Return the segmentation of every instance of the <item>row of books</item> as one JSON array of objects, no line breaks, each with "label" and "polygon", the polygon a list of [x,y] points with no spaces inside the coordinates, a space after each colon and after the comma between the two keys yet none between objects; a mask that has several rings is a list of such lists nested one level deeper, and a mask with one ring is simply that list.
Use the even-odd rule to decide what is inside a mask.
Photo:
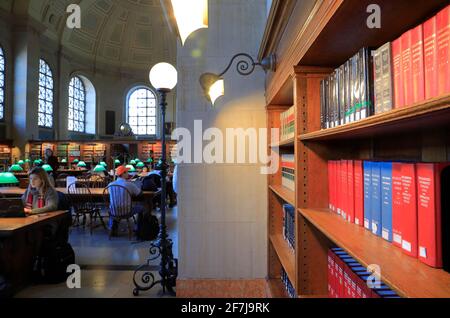
[{"label": "row of books", "polygon": [[295,250],[295,209],[292,205],[288,204],[283,204],[283,236],[286,241],[291,249]]},{"label": "row of books", "polygon": [[337,69],[328,77],[321,81],[321,129],[331,128],[363,119],[373,114],[373,84],[370,51],[367,47],[362,49]]},{"label": "row of books", "polygon": [[450,93],[450,4],[427,21],[406,32],[393,42],[388,42],[376,50],[364,48],[343,65],[337,69],[327,78],[321,82],[321,128],[325,129],[348,123],[397,108],[406,107],[427,99],[438,97]]},{"label": "row of books", "polygon": [[400,298],[397,293],[392,290],[380,280],[376,273],[369,271],[349,255],[341,248],[331,248],[328,253],[328,294],[329,298]]},{"label": "row of books", "polygon": [[[385,56],[381,66],[385,68],[386,72],[381,71],[382,81],[377,83],[377,75],[379,64],[375,62],[375,95],[387,106],[382,108],[376,98],[376,112],[408,106],[421,101],[450,93],[450,56],[449,52],[450,40],[450,4],[433,17],[405,33],[391,43],[387,43],[375,53],[375,61],[380,50]],[[381,90],[380,85],[384,85],[384,77],[388,77],[387,73],[391,74],[389,79],[393,82],[390,93],[376,94]],[[393,101],[384,102],[385,98],[389,99],[388,94]],[[391,51],[391,57],[387,56]],[[386,65],[390,62],[390,66]]]},{"label": "row of books", "polygon": [[329,202],[329,208],[348,221],[364,227],[368,230],[399,247],[408,255],[418,258],[424,263],[437,268],[444,267],[446,271],[450,271],[450,255],[449,246],[443,248],[443,242],[450,239],[450,230],[448,225],[450,217],[441,212],[450,206],[450,197],[443,193],[448,193],[450,186],[450,163],[375,162],[365,161],[340,160],[328,162]]},{"label": "row of books", "polygon": [[290,298],[297,298],[297,295],[295,289],[290,281],[288,276],[283,267],[281,270],[281,280],[285,289],[288,294]]},{"label": "row of books", "polygon": [[280,125],[281,129],[280,134],[280,142],[291,139],[295,137],[295,110],[294,106],[292,106],[286,111],[281,113],[280,116]]},{"label": "row of books", "polygon": [[281,157],[282,179],[282,186],[292,191],[295,191],[295,158],[294,154],[282,154]]}]

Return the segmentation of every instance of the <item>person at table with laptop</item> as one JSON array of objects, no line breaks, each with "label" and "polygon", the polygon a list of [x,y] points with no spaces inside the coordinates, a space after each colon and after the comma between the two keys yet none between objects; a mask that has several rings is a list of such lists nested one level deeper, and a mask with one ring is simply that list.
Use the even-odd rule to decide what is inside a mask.
[{"label": "person at table with laptop", "polygon": [[35,167],[29,172],[30,183],[27,190],[25,192],[22,197],[22,201],[24,205],[24,212],[28,215],[32,215],[56,211],[58,210],[58,196],[57,192],[49,180],[47,172],[41,167]]}]

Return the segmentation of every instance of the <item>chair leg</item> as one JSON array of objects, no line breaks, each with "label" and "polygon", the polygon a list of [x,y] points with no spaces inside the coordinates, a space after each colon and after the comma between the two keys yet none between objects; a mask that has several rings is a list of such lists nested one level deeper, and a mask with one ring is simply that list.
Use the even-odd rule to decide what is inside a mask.
[{"label": "chair leg", "polygon": [[132,232],[133,234],[132,229],[130,222],[130,220],[128,217],[127,219],[128,228],[129,234],[129,240],[132,240]]},{"label": "chair leg", "polygon": [[107,228],[104,221],[102,216],[100,212],[100,210],[96,210],[98,211],[96,212],[98,215],[102,225],[106,230]]},{"label": "chair leg", "polygon": [[93,219],[94,217],[94,213],[90,212],[92,213],[89,213],[90,221],[90,233],[92,236],[93,232],[94,223]]}]

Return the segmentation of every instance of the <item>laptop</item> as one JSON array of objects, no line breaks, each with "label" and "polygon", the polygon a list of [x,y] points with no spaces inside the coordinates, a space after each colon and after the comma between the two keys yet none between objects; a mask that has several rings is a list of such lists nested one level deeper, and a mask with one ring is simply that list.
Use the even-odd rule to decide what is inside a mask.
[{"label": "laptop", "polygon": [[24,206],[21,198],[17,198],[13,199],[9,198],[0,198],[0,218],[19,218],[26,217],[26,215],[24,211]]}]

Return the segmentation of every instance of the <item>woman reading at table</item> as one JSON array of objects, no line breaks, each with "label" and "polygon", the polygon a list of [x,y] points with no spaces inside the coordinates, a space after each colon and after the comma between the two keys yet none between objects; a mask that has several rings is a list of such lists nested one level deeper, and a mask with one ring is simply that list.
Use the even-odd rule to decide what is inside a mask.
[{"label": "woman reading at table", "polygon": [[36,167],[29,172],[30,183],[28,188],[22,197],[25,208],[24,210],[26,214],[37,214],[55,211],[58,209],[58,196],[57,192],[50,182],[46,171],[40,167]]}]

